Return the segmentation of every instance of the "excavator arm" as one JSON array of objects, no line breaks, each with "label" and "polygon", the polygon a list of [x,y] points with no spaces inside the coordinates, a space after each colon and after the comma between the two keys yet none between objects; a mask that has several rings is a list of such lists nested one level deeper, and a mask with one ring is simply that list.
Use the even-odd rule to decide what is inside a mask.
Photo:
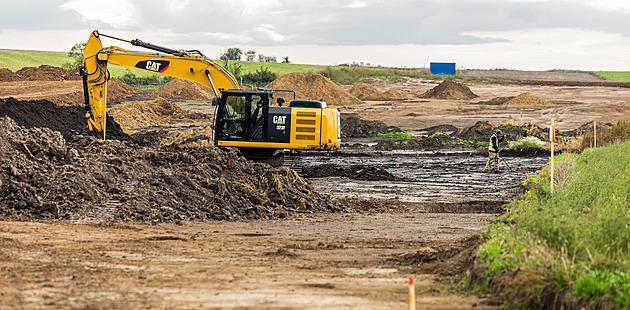
[{"label": "excavator arm", "polygon": [[[144,42],[136,39],[129,41],[101,34],[97,31],[93,31],[84,49],[81,73],[83,78],[87,124],[88,130],[93,131],[100,139],[105,139],[106,131],[107,82],[110,76],[106,66],[110,63],[135,68],[190,80],[201,84],[213,90],[215,96],[220,97],[223,89],[241,89],[235,77],[222,66],[206,57],[198,51],[178,51]],[[149,52],[133,51],[114,46],[104,48],[100,40],[101,36],[123,41],[138,46],[153,50],[158,52]]]}]

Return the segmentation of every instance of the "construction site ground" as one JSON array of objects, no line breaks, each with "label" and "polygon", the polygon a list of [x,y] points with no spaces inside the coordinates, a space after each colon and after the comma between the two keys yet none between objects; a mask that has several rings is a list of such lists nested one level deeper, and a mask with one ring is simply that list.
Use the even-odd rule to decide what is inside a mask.
[{"label": "construction site ground", "polygon": [[[157,147],[115,142],[101,144],[87,138],[70,138],[79,129],[57,135],[0,122],[0,129],[17,136],[9,143],[0,145],[12,151],[0,181],[4,202],[17,212],[0,220],[0,309],[158,309],[227,308],[250,309],[389,309],[409,307],[409,276],[415,276],[417,309],[501,309],[500,301],[458,285],[472,263],[471,255],[481,241],[480,230],[502,212],[502,205],[521,191],[518,183],[545,165],[549,153],[508,153],[501,162],[502,174],[484,174],[485,147],[420,147],[402,150],[378,148],[378,138],[344,139],[342,152],[287,155],[286,168],[272,168],[244,162],[233,153],[224,153],[209,145],[206,151],[180,146]],[[523,72],[516,82],[463,82],[479,97],[462,100],[419,98],[442,81],[409,78],[368,81],[377,90],[397,89],[405,98],[338,106],[342,113],[355,114],[368,121],[379,121],[412,134],[426,134],[429,127],[447,124],[461,129],[486,120],[498,126],[510,118],[548,127],[552,117],[561,131],[573,130],[590,121],[613,123],[630,115],[630,88],[624,84],[607,86],[587,75]],[[0,81],[0,98],[39,100],[50,97],[67,98],[81,96],[81,81]],[[210,120],[214,111],[205,100],[173,99],[180,108],[194,112],[160,124],[146,121],[147,128],[121,129],[145,134],[145,142],[158,136],[154,131],[175,132],[194,131]],[[549,101],[552,105],[484,105],[495,97],[512,97],[528,92]],[[53,150],[38,156],[29,140],[38,137],[37,146],[48,145]],[[99,192],[92,197],[63,186],[84,182],[83,190]],[[196,178],[202,169],[220,181],[213,183]],[[187,207],[205,200],[217,203],[209,209]],[[16,207],[21,196],[46,209],[31,209],[29,203]],[[266,193],[227,197],[246,188]],[[213,190],[208,193],[194,191],[195,183]],[[58,197],[63,204],[46,204],[51,197]],[[527,78],[553,83],[538,86]]]}]

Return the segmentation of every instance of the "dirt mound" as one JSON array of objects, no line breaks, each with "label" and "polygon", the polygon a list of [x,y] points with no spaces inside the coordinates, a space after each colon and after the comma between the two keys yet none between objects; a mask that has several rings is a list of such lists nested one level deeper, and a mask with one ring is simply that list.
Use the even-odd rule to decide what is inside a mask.
[{"label": "dirt mound", "polygon": [[501,105],[515,98],[514,96],[510,96],[506,97],[497,97],[493,98],[488,101],[482,101],[474,103],[472,104],[476,104],[495,105]]},{"label": "dirt mound", "polygon": [[310,178],[327,177],[345,177],[356,180],[375,181],[404,181],[409,179],[400,178],[393,175],[386,170],[379,167],[358,165],[356,166],[343,167],[336,165],[321,165],[319,166],[302,167],[302,172],[305,176]]},{"label": "dirt mound", "polygon": [[386,100],[388,99],[382,92],[371,86],[367,84],[363,83],[356,83],[347,92],[351,94],[362,100],[372,100],[376,101],[381,100]]},{"label": "dirt mound", "polygon": [[249,162],[234,151],[224,151],[215,147],[186,147],[175,145],[163,148],[144,148],[125,142],[113,140],[102,141],[87,137],[75,136],[65,141],[60,134],[47,129],[36,128],[26,129],[9,118],[0,118],[0,165],[0,216],[24,216],[37,219],[60,219],[81,222],[127,221],[177,222],[183,220],[234,220],[284,217],[302,213],[339,211],[346,208],[316,192],[311,184],[286,167],[274,168],[265,164]]},{"label": "dirt mound", "polygon": [[450,99],[457,100],[470,99],[479,97],[471,91],[468,87],[462,84],[450,80],[446,80],[440,84],[432,89],[427,91],[420,96],[420,98],[435,99]]},{"label": "dirt mound", "polygon": [[40,80],[48,81],[65,80],[78,80],[82,78],[77,74],[73,74],[62,68],[46,65],[41,65],[38,67],[25,67],[17,71],[16,74],[20,76],[21,80],[33,81]]},{"label": "dirt mound", "polygon": [[20,80],[20,76],[8,69],[4,68],[0,68],[0,82],[10,82]]},{"label": "dirt mound", "polygon": [[379,133],[386,134],[384,133],[401,132],[403,131],[399,128],[394,126],[388,126],[380,121],[368,121],[362,119],[355,114],[341,113],[341,126],[342,138],[375,137]]},{"label": "dirt mound", "polygon": [[126,84],[125,82],[115,78],[111,78],[108,82],[107,87],[107,97],[108,101],[111,100],[116,101],[125,99],[137,94],[141,92],[139,89],[133,86]]},{"label": "dirt mound", "polygon": [[[587,133],[591,133],[591,136],[594,129],[594,124],[593,120],[583,124],[574,130],[563,132],[563,134],[567,136],[576,137],[581,136]],[[614,125],[611,123],[601,122],[597,122],[597,130],[601,132],[603,129],[612,127]]]},{"label": "dirt mound", "polygon": [[[57,131],[67,138],[73,135],[81,135],[85,130],[87,125],[85,115],[85,108],[77,106],[58,106],[47,100],[20,101],[13,98],[0,99],[0,117],[10,117],[19,125],[26,128],[42,127]],[[111,116],[107,115],[107,130],[106,134],[108,139],[116,139],[121,140],[129,138]]]},{"label": "dirt mound", "polygon": [[525,131],[526,134],[523,136],[532,136],[537,138],[543,141],[548,141],[549,139],[549,129],[544,129],[535,124],[531,123],[523,123],[518,126],[521,130]]},{"label": "dirt mound", "polygon": [[187,128],[183,130],[175,130],[171,131],[159,130],[155,130],[139,132],[132,135],[132,140],[136,143],[143,146],[161,145],[182,144],[201,146],[213,145],[214,130],[209,126],[200,126],[198,127]]},{"label": "dirt mound", "polygon": [[201,84],[191,81],[179,78],[175,78],[162,86],[148,96],[154,98],[160,97],[165,98],[172,98],[192,100],[210,100],[215,97],[213,91]]},{"label": "dirt mound", "polygon": [[185,111],[175,104],[162,98],[157,98],[156,100],[148,101],[137,101],[124,103],[116,105],[108,110],[108,115],[114,118],[120,125],[126,133],[131,133],[138,129],[143,128],[163,125],[168,123],[187,122],[193,122],[201,120],[209,120],[209,116],[205,114],[201,113]]},{"label": "dirt mound", "polygon": [[[350,105],[363,103],[360,99],[350,94],[337,85],[333,82],[321,75],[315,74],[289,73],[277,79],[271,83],[265,86],[265,88],[283,89],[294,90],[296,93],[296,99],[313,100],[318,100],[322,99],[329,104],[336,105]],[[292,94],[288,93],[285,97],[287,100],[292,99]],[[281,92],[277,92],[276,97],[280,96]]]},{"label": "dirt mound", "polygon": [[457,133],[459,129],[456,127],[452,125],[448,124],[443,124],[441,125],[433,126],[421,129],[418,131],[422,132],[427,135],[432,135],[436,133],[442,133],[450,135],[456,134]]},{"label": "dirt mound", "polygon": [[554,104],[537,96],[528,92],[519,95],[508,101],[503,104],[505,105],[549,105]]},{"label": "dirt mound", "polygon": [[389,100],[399,100],[406,99],[405,95],[404,95],[399,91],[395,89],[389,89],[382,94]]},{"label": "dirt mound", "polygon": [[490,122],[486,121],[479,121],[472,126],[467,128],[462,128],[457,134],[460,138],[464,139],[482,141],[488,140],[484,136],[479,134],[478,132],[485,133],[493,133],[497,127]]}]

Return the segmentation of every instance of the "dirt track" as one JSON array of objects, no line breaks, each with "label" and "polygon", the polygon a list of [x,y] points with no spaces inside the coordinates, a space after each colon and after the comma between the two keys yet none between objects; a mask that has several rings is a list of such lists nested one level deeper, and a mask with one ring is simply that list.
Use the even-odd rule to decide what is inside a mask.
[{"label": "dirt track", "polygon": [[[0,138],[5,162],[0,180],[5,218],[0,225],[0,308],[46,309],[69,308],[109,309],[114,308],[260,308],[378,309],[407,308],[408,276],[416,275],[419,309],[498,309],[496,302],[487,297],[448,289],[465,275],[471,254],[479,240],[478,232],[501,211],[501,204],[519,192],[517,183],[543,166],[548,155],[506,157],[511,167],[500,174],[480,173],[486,158],[484,147],[441,149],[434,146],[394,151],[378,150],[375,139],[344,140],[344,152],[290,157],[287,165],[303,175],[308,182],[285,168],[272,169],[243,162],[238,156],[195,143],[200,139],[195,135],[170,146],[133,146],[130,141],[99,143],[86,138],[73,138],[71,130],[59,137],[35,128],[34,117],[18,119],[21,126]],[[466,83],[478,98],[464,100],[428,99],[417,97],[438,84],[434,81],[408,79],[401,82],[377,81],[371,84],[380,90],[395,89],[407,97],[403,100],[367,101],[362,104],[341,106],[342,113],[352,113],[421,135],[427,127],[447,124],[461,129],[483,119],[498,124],[523,112],[525,120],[545,127],[553,116],[562,130],[574,129],[590,120],[613,122],[629,115],[629,88],[589,86]],[[502,96],[515,96],[528,91],[555,104],[548,106],[488,106],[482,109],[479,102]],[[12,89],[27,97],[42,91],[48,97],[50,89],[30,88],[30,81],[0,82],[0,91]],[[211,113],[210,107],[198,101],[176,101],[183,109]],[[138,129],[147,145],[152,135],[162,135],[153,128]],[[82,125],[79,106],[67,107],[68,115]],[[181,124],[162,124],[167,131],[183,131]],[[29,197],[28,203],[17,206],[20,197]],[[40,136],[38,145],[26,142]],[[5,100],[14,108],[17,100]]]},{"label": "dirt track", "polygon": [[445,269],[439,269],[438,256],[429,252],[427,260],[436,262],[436,272],[427,275],[412,265],[388,261],[413,252],[418,248],[445,250],[444,239],[450,240],[449,251],[455,253],[469,244],[453,242],[473,235],[493,215],[455,215],[416,213],[383,213],[370,215],[351,214],[319,215],[303,219],[243,222],[187,223],[183,225],[163,224],[155,226],[114,224],[84,225],[57,223],[0,222],[2,293],[0,297],[0,305],[26,309],[88,308],[93,309],[219,308],[366,309],[382,309],[403,308],[407,307],[407,277],[416,273],[419,309],[469,309],[475,306],[481,309],[494,309],[486,299],[443,291],[443,278],[459,278],[465,270],[465,261]]}]

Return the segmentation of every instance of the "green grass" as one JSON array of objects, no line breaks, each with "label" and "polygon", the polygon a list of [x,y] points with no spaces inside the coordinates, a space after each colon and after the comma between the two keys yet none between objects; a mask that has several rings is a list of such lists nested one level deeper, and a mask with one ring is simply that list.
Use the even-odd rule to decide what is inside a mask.
[{"label": "green grass", "polygon": [[386,133],[371,132],[373,131],[368,132],[368,136],[372,137],[385,138],[393,138],[408,139],[412,139],[417,137],[407,133],[399,131],[396,131],[392,129],[388,129]]},{"label": "green grass", "polygon": [[0,49],[0,68],[7,68],[14,72],[24,67],[29,67],[38,66],[43,64],[60,67],[65,63],[71,61],[71,58],[66,53],[60,52],[30,51],[31,50],[20,50]]},{"label": "green grass", "polygon": [[630,81],[630,71],[597,71],[596,74],[601,77],[607,80],[618,81]]},{"label": "green grass", "polygon": [[509,141],[508,144],[508,149],[516,150],[517,149],[534,148],[541,149],[545,147],[546,143],[546,142],[532,136],[528,136],[528,137],[521,138],[516,141]]},{"label": "green grass", "polygon": [[566,153],[557,157],[554,173],[554,190],[552,195],[550,183],[550,170],[547,166],[541,173],[528,179],[530,189],[520,199],[510,203],[506,214],[494,221],[486,233],[486,242],[480,247],[478,255],[484,263],[486,276],[499,278],[503,274],[512,274],[514,279],[508,287],[503,288],[501,294],[506,299],[520,301],[510,306],[541,308],[541,291],[551,288],[560,293],[569,293],[577,297],[582,305],[588,305],[592,308],[630,308],[630,217],[630,141],[619,144],[585,151],[579,155]]},{"label": "green grass", "polygon": [[[230,61],[228,64],[228,68],[230,68],[234,65],[241,65],[244,73],[253,72],[262,68],[260,67],[265,67],[280,76],[293,72],[308,73],[315,73],[323,70],[327,66],[318,65],[277,63],[269,62],[245,61]],[[214,60],[218,63],[225,66],[225,62],[221,60]]]}]

